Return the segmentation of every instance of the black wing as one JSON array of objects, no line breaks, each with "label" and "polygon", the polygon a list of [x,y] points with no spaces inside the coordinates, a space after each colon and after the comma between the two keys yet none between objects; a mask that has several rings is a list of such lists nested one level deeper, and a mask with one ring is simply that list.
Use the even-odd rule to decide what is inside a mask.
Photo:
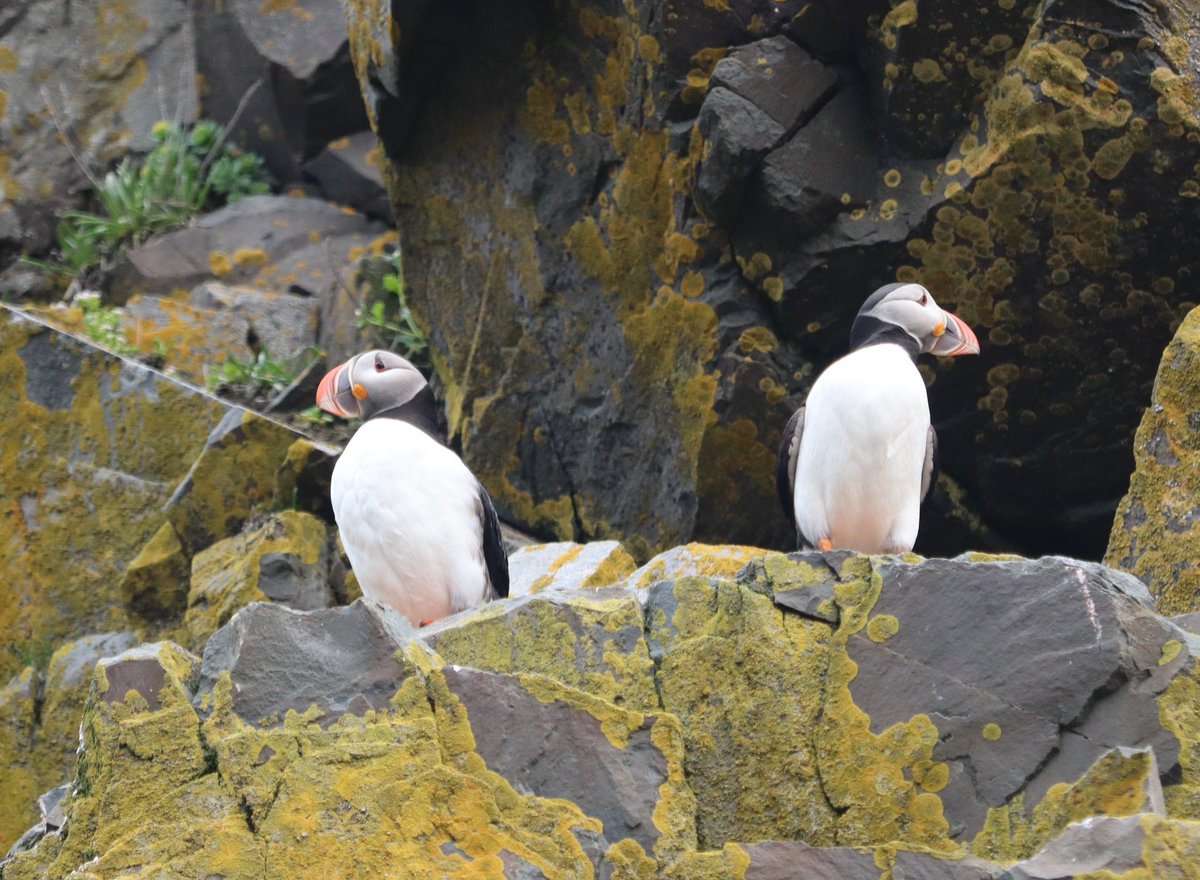
[{"label": "black wing", "polygon": [[939,470],[938,463],[938,443],[936,431],[931,424],[927,436],[927,444],[922,474],[921,491],[921,505],[925,506],[932,497],[936,483]]},{"label": "black wing", "polygon": [[483,548],[484,558],[492,590],[495,598],[506,598],[509,593],[509,574],[507,554],[503,544],[498,517],[491,499],[482,484],[477,484],[483,525]]},{"label": "black wing", "polygon": [[789,523],[795,525],[794,500],[794,485],[796,466],[804,423],[805,407],[801,406],[791,417],[784,428],[778,454],[776,473],[776,487],[779,500]]}]

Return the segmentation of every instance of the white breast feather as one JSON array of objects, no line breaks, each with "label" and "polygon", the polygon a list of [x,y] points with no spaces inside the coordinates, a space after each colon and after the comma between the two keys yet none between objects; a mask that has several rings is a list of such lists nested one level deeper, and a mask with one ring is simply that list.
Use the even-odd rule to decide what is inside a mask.
[{"label": "white breast feather", "polygon": [[335,466],[331,486],[331,498],[342,541],[364,595],[388,604],[415,622],[436,619],[479,604],[489,595],[476,479],[458,456],[412,425],[392,419],[376,419],[365,423],[354,434]]},{"label": "white breast feather", "polygon": [[930,419],[925,384],[909,356],[898,346],[883,343],[858,350],[835,362],[818,378],[806,402],[804,426],[795,475],[795,513],[800,531],[814,543],[827,536],[836,548],[878,553],[912,549],[919,522],[920,486]]}]

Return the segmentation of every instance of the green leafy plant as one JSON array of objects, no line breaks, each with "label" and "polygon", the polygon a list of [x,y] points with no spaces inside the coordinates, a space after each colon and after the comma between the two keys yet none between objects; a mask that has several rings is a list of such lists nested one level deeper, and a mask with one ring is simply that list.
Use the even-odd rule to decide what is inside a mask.
[{"label": "green leafy plant", "polygon": [[428,339],[417,323],[407,302],[400,252],[395,250],[388,258],[391,270],[382,276],[382,286],[386,294],[391,295],[386,299],[375,299],[357,310],[357,326],[361,329],[372,327],[383,337],[385,345],[391,350],[411,359],[424,353],[428,346]]},{"label": "green leafy plant", "polygon": [[76,295],[73,302],[82,312],[84,334],[91,340],[101,346],[123,356],[132,356],[138,353],[137,349],[128,343],[120,314],[116,309],[102,305],[99,292],[85,291]]},{"label": "green leafy plant", "polygon": [[328,425],[335,424],[336,421],[332,414],[324,411],[318,406],[314,405],[299,412],[299,416],[307,422],[313,425]]},{"label": "green leafy plant", "polygon": [[60,258],[58,263],[29,262],[75,278],[89,269],[109,262],[123,247],[134,244],[155,233],[177,228],[205,209],[237,200],[245,196],[270,192],[263,160],[255,154],[243,152],[226,142],[227,130],[215,123],[203,120],[189,130],[171,122],[159,121],[151,131],[156,145],[144,159],[125,158],[114,170],[92,181],[98,211],[69,211],[60,216],[57,229]]},{"label": "green leafy plant", "polygon": [[206,386],[210,392],[227,391],[251,398],[268,394],[276,394],[282,391],[294,381],[297,374],[284,363],[274,359],[264,350],[257,353],[253,360],[245,362],[228,355],[224,363],[206,375]]}]

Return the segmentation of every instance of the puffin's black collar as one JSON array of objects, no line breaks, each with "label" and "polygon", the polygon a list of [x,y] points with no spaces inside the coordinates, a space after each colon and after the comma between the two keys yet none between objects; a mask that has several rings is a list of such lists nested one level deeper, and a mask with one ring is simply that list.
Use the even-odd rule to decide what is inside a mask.
[{"label": "puffin's black collar", "polygon": [[371,418],[388,418],[403,421],[420,429],[437,440],[437,416],[436,401],[430,386],[425,386],[412,398],[403,404],[374,413]]},{"label": "puffin's black collar", "polygon": [[900,326],[879,319],[873,316],[860,316],[855,319],[851,332],[849,350],[853,351],[871,345],[888,343],[898,345],[916,362],[921,350],[919,342]]}]

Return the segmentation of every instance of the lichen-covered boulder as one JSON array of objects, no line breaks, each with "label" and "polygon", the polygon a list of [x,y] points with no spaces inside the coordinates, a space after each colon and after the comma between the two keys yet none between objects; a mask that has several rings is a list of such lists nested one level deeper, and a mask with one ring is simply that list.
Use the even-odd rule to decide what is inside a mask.
[{"label": "lichen-covered boulder", "polygon": [[0,848],[7,849],[17,834],[32,822],[36,802],[24,795],[31,786],[44,792],[74,780],[80,727],[93,669],[100,659],[118,655],[138,642],[131,632],[88,635],[68,643],[55,651],[44,669],[27,669],[15,678],[0,695],[4,716],[0,731],[0,789],[8,798],[5,810],[0,811]]},{"label": "lichen-covered boulder", "polygon": [[299,611],[330,607],[335,602],[334,573],[340,574],[336,550],[329,526],[319,518],[301,511],[290,510],[273,515],[255,529],[216,542],[198,552],[192,559],[186,610],[177,637],[182,644],[201,650],[210,637],[239,610],[252,603],[270,601]]},{"label": "lichen-covered boulder", "polygon": [[8,850],[34,821],[33,805],[37,797],[45,788],[42,776],[28,759],[36,733],[36,707],[39,686],[38,673],[32,666],[26,666],[0,690],[0,755],[7,757],[8,761],[0,773],[0,782],[6,799],[12,807],[0,816],[0,849]]},{"label": "lichen-covered boulder", "polygon": [[189,556],[223,538],[237,533],[253,513],[275,506],[295,503],[294,491],[315,473],[328,474],[332,467],[323,467],[336,456],[336,449],[316,445],[281,423],[236,406],[228,406],[223,416],[209,434],[201,451],[164,506],[166,515],[185,551]]},{"label": "lichen-covered boulder", "polygon": [[1162,613],[1172,615],[1200,611],[1200,443],[1196,440],[1200,421],[1200,389],[1195,378],[1200,374],[1200,309],[1190,312],[1163,355],[1151,397],[1134,442],[1135,469],[1127,492],[1118,509],[1105,558],[1108,564],[1133,573],[1148,585]]},{"label": "lichen-covered boulder", "polygon": [[[208,642],[203,662],[170,643],[143,646],[100,663],[84,713],[82,756],[61,829],[41,828],[5,866],[5,879],[66,875],[83,865],[98,880],[120,877],[134,859],[147,871],[180,876],[446,876],[695,878],[824,876],[940,880],[1071,877],[1070,860],[1131,879],[1196,865],[1200,641],[1151,610],[1146,588],[1117,570],[1067,559],[873,557],[767,553],[733,576],[683,574],[641,586],[555,590],[485,605],[418,630],[374,602],[304,613],[266,602],[243,609]],[[740,547],[713,547],[704,556],[729,560]],[[814,604],[798,600],[806,589],[823,598]]]},{"label": "lichen-covered boulder", "polygon": [[[52,788],[70,768],[80,711],[77,689],[59,681],[56,651],[81,651],[93,633],[139,629],[144,638],[179,626],[187,601],[193,553],[238,530],[260,509],[283,504],[326,514],[333,450],[311,443],[287,427],[220,401],[136,362],[123,359],[7,307],[0,309],[0,359],[5,367],[8,417],[0,430],[0,455],[5,460],[0,497],[10,514],[5,539],[0,545],[0,674],[11,675],[32,663],[28,683],[37,706],[36,724],[26,731],[15,715],[0,736],[25,756],[13,759],[1,789]],[[280,599],[295,582],[289,556],[275,560]],[[13,825],[28,824],[33,802],[21,795],[11,814]],[[5,823],[0,836],[14,831]]]},{"label": "lichen-covered boulder", "polygon": [[121,320],[131,345],[145,354],[168,352],[172,372],[200,386],[219,374],[221,366],[228,360],[254,364],[258,352],[265,352],[273,362],[299,370],[311,357],[316,345],[319,305],[313,297],[291,293],[275,288],[267,289],[209,281],[198,285],[185,299],[134,294],[121,310]]},{"label": "lichen-covered boulder", "polygon": [[117,267],[109,291],[118,302],[136,293],[160,295],[191,291],[195,286],[214,278],[227,284],[244,285],[280,292],[297,290],[314,297],[336,288],[341,274],[348,274],[359,257],[393,240],[382,226],[354,212],[316,198],[260,195],[247,197],[203,216],[184,229],[158,235],[125,253]]},{"label": "lichen-covered boulder", "polygon": [[[5,647],[57,643],[92,632],[125,629],[130,621],[119,588],[124,569],[166,520],[162,509],[204,446],[204,439],[231,407],[148,368],[119,358],[6,307],[0,310],[0,358],[4,366],[7,417],[0,426],[0,447],[4,461],[0,496],[10,513],[5,540],[0,543],[0,627]],[[0,654],[0,668],[11,654]]]},{"label": "lichen-covered boulder", "polygon": [[521,547],[509,556],[509,594],[513,599],[547,590],[573,590],[612,585],[635,568],[635,564],[632,558],[617,541],[599,541],[580,544],[573,542],[559,542]]},{"label": "lichen-covered boulder", "polygon": [[74,8],[57,0],[29,0],[0,10],[0,258],[14,252],[41,252],[49,247],[55,232],[54,215],[67,207],[78,207],[74,193],[87,179],[78,162],[88,163],[88,170],[121,157],[131,149],[149,149],[151,126],[163,116],[189,124],[197,114],[197,79],[189,4],[183,0],[107,0]]},{"label": "lichen-covered boulder", "polygon": [[[1008,548],[1098,556],[1124,483],[1128,447],[1158,355],[1188,303],[1186,280],[1196,269],[1194,141],[1200,132],[1188,58],[1196,37],[1180,4],[1007,2],[968,16],[955,3],[876,0],[678,4],[580,2],[513,9],[480,2],[444,9],[348,0],[351,50],[372,122],[388,157],[390,193],[406,251],[406,281],[415,310],[430,327],[434,364],[447,389],[450,428],[502,511],[512,520],[562,539],[622,539],[640,560],[691,537],[786,547],[794,540],[774,500],[772,470],[780,430],[821,367],[845,352],[849,322],[867,295],[885,282],[919,280],[981,332],[982,357],[922,366],[941,436],[942,464],[968,508],[929,510],[919,546],[936,553]],[[466,16],[479,39],[438,40]],[[1031,496],[1057,499],[1030,510]]]}]

